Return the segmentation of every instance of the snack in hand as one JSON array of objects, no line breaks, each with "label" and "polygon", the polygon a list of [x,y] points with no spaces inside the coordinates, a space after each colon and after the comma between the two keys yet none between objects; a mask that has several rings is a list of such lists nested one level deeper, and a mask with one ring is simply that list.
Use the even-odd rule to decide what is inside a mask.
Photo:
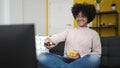
[{"label": "snack in hand", "polygon": [[77,56],[77,52],[73,50],[69,50],[68,52],[67,50],[67,55],[72,57],[76,57]]}]

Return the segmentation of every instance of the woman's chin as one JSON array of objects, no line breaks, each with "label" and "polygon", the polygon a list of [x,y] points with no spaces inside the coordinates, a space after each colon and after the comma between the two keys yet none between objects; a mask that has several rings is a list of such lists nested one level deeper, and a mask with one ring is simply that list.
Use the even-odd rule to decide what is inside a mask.
[{"label": "woman's chin", "polygon": [[83,25],[79,25],[79,27],[85,27]]}]

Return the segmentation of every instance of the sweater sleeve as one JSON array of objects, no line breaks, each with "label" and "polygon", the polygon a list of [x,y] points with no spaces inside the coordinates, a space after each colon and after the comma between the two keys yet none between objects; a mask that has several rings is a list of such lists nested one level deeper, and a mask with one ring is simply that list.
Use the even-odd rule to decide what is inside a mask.
[{"label": "sweater sleeve", "polygon": [[67,29],[61,33],[57,34],[54,35],[50,37],[50,38],[55,45],[56,45],[60,42],[65,41],[67,35],[69,31],[69,29]]},{"label": "sweater sleeve", "polygon": [[97,32],[96,32],[94,36],[93,34],[92,47],[92,52],[91,53],[99,56],[100,58],[101,56],[101,43],[100,38]]}]

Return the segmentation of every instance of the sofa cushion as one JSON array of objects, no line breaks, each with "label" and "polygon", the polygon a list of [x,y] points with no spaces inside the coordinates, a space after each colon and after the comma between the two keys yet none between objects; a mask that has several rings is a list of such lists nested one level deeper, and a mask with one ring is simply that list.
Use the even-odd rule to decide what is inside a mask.
[{"label": "sofa cushion", "polygon": [[99,66],[103,67],[104,66],[106,68],[120,68],[120,52],[119,54],[120,50],[120,37],[116,36],[112,37],[101,37],[102,49],[102,54],[101,61],[101,65]]},{"label": "sofa cushion", "polygon": [[65,42],[60,42],[58,45],[51,49],[50,48],[50,52],[55,54],[63,56],[64,52],[64,48]]}]

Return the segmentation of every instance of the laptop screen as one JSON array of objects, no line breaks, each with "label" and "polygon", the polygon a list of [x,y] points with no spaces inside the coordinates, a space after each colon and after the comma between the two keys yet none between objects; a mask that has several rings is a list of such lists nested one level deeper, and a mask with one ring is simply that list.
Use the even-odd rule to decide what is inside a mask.
[{"label": "laptop screen", "polygon": [[35,43],[34,25],[32,24],[26,24],[22,25],[0,25],[0,68],[37,68],[36,54]]}]

